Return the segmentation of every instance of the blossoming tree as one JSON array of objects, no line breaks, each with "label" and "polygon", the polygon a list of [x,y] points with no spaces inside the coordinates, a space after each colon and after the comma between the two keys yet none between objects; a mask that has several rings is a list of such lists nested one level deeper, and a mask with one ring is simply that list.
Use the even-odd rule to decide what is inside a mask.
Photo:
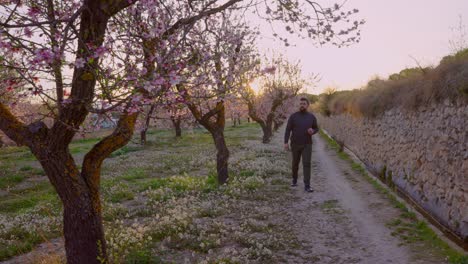
[{"label": "blossoming tree", "polygon": [[230,117],[234,127],[241,124],[241,119],[247,116],[247,111],[248,113],[247,107],[243,101],[240,97],[235,97],[228,100],[226,102],[227,116],[229,116]]},{"label": "blossoming tree", "polygon": [[225,141],[224,132],[226,117],[225,101],[235,95],[236,91],[242,87],[242,80],[238,77],[251,70],[255,65],[255,50],[253,42],[256,35],[246,24],[242,22],[232,13],[225,13],[205,19],[192,34],[189,38],[193,41],[189,44],[192,49],[191,53],[199,58],[197,62],[197,70],[188,75],[186,81],[176,86],[178,91],[196,120],[211,133],[217,152],[217,167],[218,183],[222,185],[228,182],[228,167],[229,151]]},{"label": "blossoming tree", "polygon": [[289,105],[294,103],[293,99],[309,82],[303,77],[299,63],[292,63],[280,56],[267,61],[269,66],[264,68],[257,80],[260,84],[259,91],[254,91],[248,84],[242,92],[242,97],[247,105],[249,116],[262,127],[263,135],[262,143],[267,143],[272,139],[274,124],[275,120],[279,121],[281,116],[286,116]]},{"label": "blossoming tree", "polygon": [[[113,28],[108,28],[109,21],[118,13],[135,2],[126,0],[88,0],[82,1],[68,0],[64,1],[48,0],[44,1],[5,1],[0,4],[0,47],[2,55],[0,61],[1,66],[13,70],[27,83],[30,95],[42,98],[47,102],[54,121],[50,127],[40,120],[30,123],[21,122],[13,113],[8,104],[0,102],[0,129],[14,141],[27,146],[39,161],[63,204],[65,246],[68,263],[93,263],[106,262],[106,249],[101,214],[100,191],[100,172],[103,161],[114,151],[127,144],[133,133],[138,113],[138,107],[145,102],[143,85],[150,79],[155,67],[152,61],[146,61],[146,71],[141,71],[142,67],[129,68],[127,64],[118,65],[118,60],[124,53],[113,53],[118,49],[119,41],[114,41]],[[100,113],[119,109],[121,113],[116,129],[109,135],[96,144],[85,156],[80,170],[69,150],[69,144],[90,112]],[[239,1],[213,1],[198,3],[165,28],[158,34],[168,36],[202,18],[223,10]],[[153,10],[156,1],[140,0],[139,10]],[[96,109],[94,103],[98,100],[109,105]],[[170,84],[172,80],[168,77],[158,80]],[[160,19],[154,12],[154,19]]]},{"label": "blossoming tree", "polygon": [[[233,72],[219,70],[218,65],[223,69],[230,63],[216,64],[220,57],[209,57],[200,61],[213,61],[204,68],[195,69],[176,63],[185,54],[190,54],[189,61],[194,58],[213,43],[203,43],[203,34],[200,30],[198,52],[178,53],[171,47],[164,54],[155,51],[163,45],[175,45],[177,41],[182,41],[199,20],[207,19],[208,30],[219,22],[208,18],[231,7],[243,0],[173,1],[173,13],[166,13],[167,1],[149,0],[58,0],[30,1],[13,0],[0,2],[0,67],[14,71],[27,86],[27,95],[42,101],[49,111],[48,115],[54,120],[50,126],[39,119],[29,123],[23,122],[16,116],[7,102],[0,101],[0,130],[17,143],[28,147],[40,163],[63,204],[65,246],[68,263],[106,263],[106,243],[102,224],[100,194],[100,172],[103,161],[114,151],[128,143],[133,134],[138,116],[143,106],[151,104],[156,96],[176,85],[180,94],[196,118],[212,129],[216,144],[219,148],[218,169],[221,183],[226,181],[228,152],[221,132],[224,125],[224,111],[222,97],[208,99],[211,110],[202,114],[194,98],[210,94],[197,90],[204,82],[201,72],[208,70],[210,78],[217,80],[215,89],[223,89]],[[283,21],[287,26],[287,30],[319,39],[323,42],[334,41],[334,36],[344,36],[350,32],[358,32],[359,22],[352,23],[350,27],[337,34],[330,25],[346,20],[354,12],[340,13],[340,6],[322,8],[317,2],[303,1],[264,1],[267,16],[273,21]],[[100,141],[86,154],[80,168],[70,153],[69,145],[90,113],[103,114],[112,111],[120,111],[119,121],[114,131]],[[135,19],[125,20],[128,25],[124,25],[115,17],[128,9]],[[192,81],[181,84],[180,76],[187,70],[193,73],[186,77]],[[135,36],[130,28],[146,30],[147,35]],[[119,38],[122,28],[126,28],[123,40]],[[138,41],[144,48],[130,46]],[[314,12],[317,16],[310,16],[306,10]],[[354,41],[357,37],[352,37],[343,42]],[[20,86],[8,86],[15,90]],[[229,39],[226,43],[234,43]]]}]

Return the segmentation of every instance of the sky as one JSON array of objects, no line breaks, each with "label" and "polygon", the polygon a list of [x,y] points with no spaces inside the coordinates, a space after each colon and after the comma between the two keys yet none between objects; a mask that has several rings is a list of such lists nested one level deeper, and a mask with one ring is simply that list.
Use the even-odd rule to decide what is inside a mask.
[{"label": "sky", "polygon": [[[322,80],[314,87],[308,87],[307,92],[318,94],[331,85],[339,90],[347,90],[363,87],[372,77],[379,76],[384,78],[407,67],[417,67],[415,59],[423,66],[437,65],[441,58],[451,53],[449,42],[455,35],[453,29],[459,24],[461,15],[464,26],[468,26],[468,0],[348,0],[345,5],[345,9],[359,8],[359,13],[356,18],[365,19],[366,23],[361,30],[362,38],[361,42],[346,48],[339,48],[331,46],[315,47],[307,39],[289,38],[294,47],[285,47],[282,42],[274,40],[271,36],[269,25],[260,23],[260,28],[263,38],[258,41],[259,49],[264,52],[281,52],[292,61],[300,59],[303,66],[303,74],[320,74]],[[331,1],[323,0],[319,3],[335,3]]]}]

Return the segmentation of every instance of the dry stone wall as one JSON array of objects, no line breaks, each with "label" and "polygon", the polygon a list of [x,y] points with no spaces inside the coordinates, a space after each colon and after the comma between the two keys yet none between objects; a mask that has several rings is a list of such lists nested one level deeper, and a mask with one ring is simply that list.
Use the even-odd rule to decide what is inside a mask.
[{"label": "dry stone wall", "polygon": [[446,101],[440,104],[422,107],[415,111],[406,111],[399,109],[392,109],[375,118],[361,117],[354,117],[348,114],[343,114],[327,117],[318,115],[319,125],[334,137],[343,142],[351,150],[372,170],[391,185],[396,185],[445,226],[453,231],[468,243],[468,105],[455,104]]}]

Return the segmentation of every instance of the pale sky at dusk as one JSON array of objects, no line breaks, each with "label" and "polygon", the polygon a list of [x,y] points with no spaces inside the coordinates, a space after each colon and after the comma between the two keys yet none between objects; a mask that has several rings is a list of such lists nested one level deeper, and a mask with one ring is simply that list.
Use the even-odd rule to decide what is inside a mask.
[{"label": "pale sky at dusk", "polygon": [[[302,40],[298,38],[290,38],[290,43],[297,46],[287,48],[279,41],[273,41],[269,27],[265,25],[260,26],[262,34],[265,38],[259,41],[260,50],[266,50],[270,49],[284,54],[291,59],[301,59],[304,73],[318,73],[323,78],[316,88],[307,91],[316,94],[321,93],[326,86],[334,86],[341,90],[358,88],[366,84],[369,79],[376,75],[386,78],[389,74],[397,72],[407,67],[415,67],[416,63],[410,56],[414,56],[423,66],[437,65],[441,58],[451,52],[449,41],[454,35],[451,29],[459,24],[459,15],[462,15],[463,23],[468,27],[468,0],[358,0],[348,0],[344,9],[358,8],[360,12],[357,18],[362,18],[366,20],[366,24],[362,28],[362,38],[361,42],[350,47],[340,49],[333,46],[315,47],[306,40]],[[321,1],[320,3],[334,3],[330,1]]]}]

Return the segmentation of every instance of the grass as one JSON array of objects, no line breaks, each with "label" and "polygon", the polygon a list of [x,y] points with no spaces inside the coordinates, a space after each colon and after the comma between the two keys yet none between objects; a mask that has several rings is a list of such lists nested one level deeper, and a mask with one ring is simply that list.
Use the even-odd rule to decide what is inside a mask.
[{"label": "grass", "polygon": [[23,171],[32,171],[34,168],[33,167],[29,165],[24,165],[26,166],[23,166],[18,170]]},{"label": "grass", "polygon": [[58,197],[56,193],[53,189],[48,182],[43,182],[35,185],[27,189],[21,190],[11,190],[9,196],[3,197],[0,201],[0,213],[12,213],[17,214],[27,212],[28,210],[38,206],[38,205],[43,204],[52,203],[58,206]]},{"label": "grass", "polygon": [[127,181],[135,181],[141,179],[147,178],[148,176],[148,175],[147,171],[142,168],[131,168],[127,170],[120,178]]},{"label": "grass", "polygon": [[[398,237],[403,241],[402,244],[419,242],[423,243],[424,247],[430,248],[434,253],[447,257],[449,263],[456,264],[468,264],[468,255],[465,255],[452,248],[444,241],[429,227],[425,221],[418,219],[414,213],[409,210],[406,206],[396,198],[395,194],[389,191],[380,184],[374,177],[370,176],[362,165],[354,162],[348,154],[344,152],[338,152],[339,156],[344,160],[348,161],[353,169],[358,172],[392,203],[392,205],[400,210],[401,214],[399,218],[392,219],[387,222],[387,226],[394,230],[393,235]],[[320,134],[332,149],[338,151],[339,147],[338,143],[328,136],[321,130]]]},{"label": "grass", "polygon": [[[216,176],[215,165],[211,156],[203,158],[209,163],[199,162],[193,158],[214,151],[213,140],[210,134],[203,130],[194,130],[194,134],[184,134],[182,139],[177,139],[172,135],[172,131],[164,130],[150,130],[149,144],[145,146],[131,144],[113,153],[103,169],[103,176],[101,180],[101,190],[104,201],[103,217],[105,221],[113,222],[117,220],[127,218],[129,214],[133,217],[146,217],[154,215],[154,211],[145,212],[137,208],[134,212],[128,209],[126,201],[133,200],[147,190],[166,189],[171,190],[158,200],[177,199],[191,193],[196,193],[201,196],[207,196],[219,192]],[[0,157],[2,161],[0,168],[0,188],[11,186],[8,193],[0,199],[0,215],[5,216],[18,216],[27,215],[38,207],[45,206],[53,208],[60,212],[60,202],[57,195],[46,177],[29,180],[30,175],[44,176],[45,174],[29,150],[23,147],[0,148]],[[49,238],[60,236],[60,233],[44,234],[27,232],[19,230],[12,230],[16,238],[13,242],[3,246],[0,242],[0,260],[5,260],[12,256],[28,252],[39,243]],[[259,140],[259,127],[252,123],[232,128],[226,128],[226,139],[229,147],[238,146],[249,139]],[[130,252],[124,263],[159,263],[160,259],[153,256],[154,252],[149,249],[143,248]],[[233,176],[245,179],[242,183],[241,187],[247,190],[258,190],[262,183],[255,180],[246,181],[256,174],[252,170],[243,170],[237,175],[231,172]],[[70,146],[70,151],[74,154],[83,154],[91,148],[100,139],[83,139],[74,141]],[[221,210],[207,210],[199,212],[200,217],[208,217],[215,218],[225,212]],[[143,150],[142,156],[153,151],[154,156],[143,156],[147,161],[143,163],[133,154]],[[165,230],[160,237],[167,237],[177,230]],[[0,239],[10,239],[10,234],[1,234]],[[200,170],[200,175],[190,175],[195,170]],[[26,182],[20,187],[15,187],[20,182]],[[199,248],[199,252],[205,252],[205,248]],[[2,176],[6,171],[8,176]],[[174,173],[171,168],[176,169]]]},{"label": "grass", "polygon": [[129,146],[127,145],[113,152],[110,156],[110,158],[126,155],[132,152],[136,152],[137,151],[142,150],[142,146]]},{"label": "grass", "polygon": [[13,244],[1,245],[3,243],[0,243],[0,246],[2,246],[2,250],[0,250],[0,260],[9,258],[8,257],[16,255],[21,252],[27,252],[31,250],[37,244],[43,241],[43,238],[39,234],[26,232],[20,227],[17,227],[4,236],[14,236],[20,239],[18,242]]},{"label": "grass", "polygon": [[140,249],[131,251],[125,260],[125,264],[154,264],[165,263],[160,257],[156,256],[152,253],[150,249],[146,248],[142,249]]},{"label": "grass", "polygon": [[13,175],[3,175],[5,176],[0,175],[0,189],[5,189],[9,187],[11,187],[17,184],[22,182],[25,178],[23,175],[19,174],[15,174]]},{"label": "grass", "polygon": [[325,201],[320,205],[321,209],[327,210],[330,209],[336,208],[338,205],[338,200],[328,200],[326,201]]}]

